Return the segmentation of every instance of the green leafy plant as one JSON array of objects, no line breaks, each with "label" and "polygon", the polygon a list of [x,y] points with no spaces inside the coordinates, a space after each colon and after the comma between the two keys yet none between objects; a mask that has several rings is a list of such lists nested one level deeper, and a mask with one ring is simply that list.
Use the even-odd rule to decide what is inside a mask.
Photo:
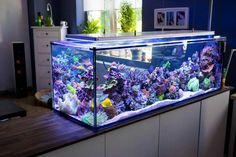
[{"label": "green leafy plant", "polygon": [[121,5],[120,11],[120,15],[121,15],[119,19],[120,25],[121,23],[121,28],[122,32],[134,32],[136,27],[136,12],[134,8],[133,9],[131,4],[127,2],[123,2]]},{"label": "green leafy plant", "polygon": [[94,34],[99,32],[102,27],[99,23],[100,23],[100,20],[90,19],[91,20],[87,20],[84,26],[82,25],[78,26],[79,33],[80,32],[84,34]]}]

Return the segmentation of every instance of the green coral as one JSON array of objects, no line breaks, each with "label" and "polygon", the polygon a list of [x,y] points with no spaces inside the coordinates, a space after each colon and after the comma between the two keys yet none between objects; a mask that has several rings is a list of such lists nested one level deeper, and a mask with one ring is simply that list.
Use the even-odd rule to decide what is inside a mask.
[{"label": "green coral", "polygon": [[[93,112],[89,112],[87,113],[82,116],[81,117],[81,121],[83,121],[85,123],[89,125],[94,125],[94,116]],[[108,120],[108,117],[105,112],[98,112],[97,115],[97,125],[101,125],[103,123]]]},{"label": "green coral", "polygon": [[108,80],[105,82],[106,83],[101,85],[100,84],[101,88],[106,89],[111,89],[117,85],[118,83],[118,81],[114,79],[109,79],[111,80]]},{"label": "green coral", "polygon": [[75,88],[68,84],[67,87],[67,89],[70,93],[75,94],[76,94],[76,89]]},{"label": "green coral", "polygon": [[164,94],[162,94],[158,96],[158,98],[160,101],[164,100]]},{"label": "green coral", "polygon": [[210,82],[211,82],[209,78],[205,78],[203,82],[204,88],[209,88],[210,84]]},{"label": "green coral", "polygon": [[78,62],[79,59],[77,58],[79,57],[73,56],[73,60],[74,62]]},{"label": "green coral", "polygon": [[199,81],[195,76],[194,78],[190,79],[187,85],[188,90],[195,92],[199,90]]}]

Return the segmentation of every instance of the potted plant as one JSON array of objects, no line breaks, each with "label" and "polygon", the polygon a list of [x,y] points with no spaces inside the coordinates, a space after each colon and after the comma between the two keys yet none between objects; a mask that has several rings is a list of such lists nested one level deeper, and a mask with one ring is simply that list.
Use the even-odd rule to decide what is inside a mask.
[{"label": "potted plant", "polygon": [[119,21],[121,25],[121,31],[124,32],[134,32],[136,27],[136,12],[134,8],[133,9],[131,4],[127,2],[123,2],[121,5],[120,12],[120,16]]},{"label": "potted plant", "polygon": [[[133,8],[132,7],[131,3],[125,2],[124,1],[121,5],[120,11],[120,15],[119,22],[121,26],[121,31],[124,32],[135,32],[136,28],[136,10]],[[142,52],[140,49],[131,49],[132,55],[132,59],[135,60],[141,60],[141,56]]]},{"label": "potted plant", "polygon": [[83,25],[78,26],[78,29],[80,33],[87,34],[94,34],[99,33],[99,32],[102,27],[99,23],[100,23],[100,20],[99,19],[95,20],[96,19],[89,19],[91,20],[87,20],[85,24],[84,23],[84,27]]}]

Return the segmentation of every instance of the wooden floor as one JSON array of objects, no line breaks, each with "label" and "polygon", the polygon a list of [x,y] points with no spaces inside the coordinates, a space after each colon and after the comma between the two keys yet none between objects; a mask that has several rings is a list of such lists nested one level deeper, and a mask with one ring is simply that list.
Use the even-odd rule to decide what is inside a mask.
[{"label": "wooden floor", "polygon": [[29,93],[27,97],[23,98],[17,98],[12,94],[5,94],[0,95],[0,101],[2,100],[6,100],[14,103],[18,106],[24,108],[27,112],[27,116],[39,115],[40,114],[46,113],[51,111],[47,106],[41,103],[35,98],[33,93]]},{"label": "wooden floor", "polygon": [[97,135],[94,132],[68,120],[59,115],[54,113],[51,109],[43,106],[35,99],[33,94],[32,94],[25,98],[18,99],[11,95],[0,95],[0,101],[5,100],[10,101],[23,108],[27,111],[27,116],[19,118],[15,118],[4,121],[0,121],[0,157],[10,157],[31,156],[35,156],[75,143]]}]

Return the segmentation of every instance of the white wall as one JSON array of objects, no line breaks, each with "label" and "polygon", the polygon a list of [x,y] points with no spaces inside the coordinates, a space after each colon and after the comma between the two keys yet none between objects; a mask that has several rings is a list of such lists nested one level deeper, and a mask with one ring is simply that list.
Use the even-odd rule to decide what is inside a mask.
[{"label": "white wall", "polygon": [[27,0],[0,0],[0,91],[8,90],[12,90],[14,88],[13,65],[12,51],[11,42],[14,41],[23,41],[25,44],[26,62],[27,76],[27,80],[28,86],[32,85],[31,71],[30,52],[30,51],[28,24],[28,23]]}]

